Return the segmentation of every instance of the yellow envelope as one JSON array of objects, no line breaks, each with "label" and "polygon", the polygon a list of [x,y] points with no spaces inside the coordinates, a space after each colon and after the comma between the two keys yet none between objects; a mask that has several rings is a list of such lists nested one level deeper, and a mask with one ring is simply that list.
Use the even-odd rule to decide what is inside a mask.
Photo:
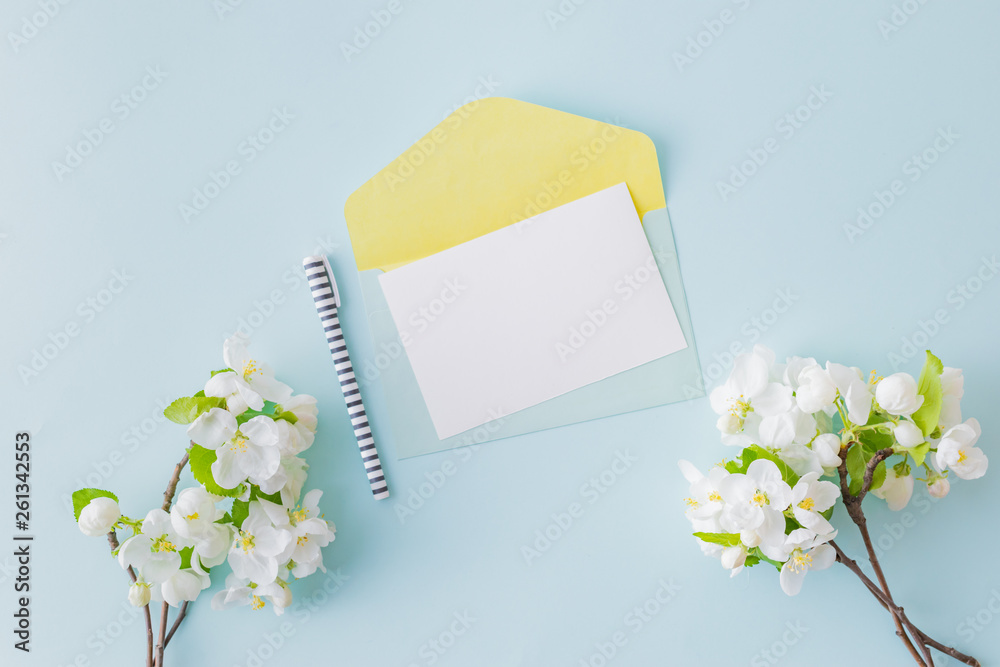
[{"label": "yellow envelope", "polygon": [[[655,148],[650,138],[639,132],[508,98],[487,98],[459,108],[348,198],[345,213],[376,351],[375,359],[365,361],[359,375],[362,383],[381,383],[400,456],[406,457],[622,413],[704,395],[698,359],[675,252]],[[626,182],[688,343],[686,349],[510,415],[497,415],[493,422],[448,440],[438,440],[378,283],[377,275],[617,184]]]}]

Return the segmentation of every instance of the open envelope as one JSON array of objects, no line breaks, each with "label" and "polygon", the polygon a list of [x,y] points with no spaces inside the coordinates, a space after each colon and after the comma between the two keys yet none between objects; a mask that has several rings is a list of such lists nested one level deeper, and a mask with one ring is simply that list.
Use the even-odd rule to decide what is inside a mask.
[{"label": "open envelope", "polygon": [[[374,359],[355,366],[361,383],[382,385],[399,456],[404,458],[648,408],[703,395],[700,369],[670,226],[655,149],[650,139],[638,132],[507,98],[489,98],[461,107],[348,198],[345,210],[375,349]],[[379,275],[623,182],[627,185],[687,343],[687,348],[510,414],[497,414],[492,421],[447,439],[439,439],[380,285]]]}]

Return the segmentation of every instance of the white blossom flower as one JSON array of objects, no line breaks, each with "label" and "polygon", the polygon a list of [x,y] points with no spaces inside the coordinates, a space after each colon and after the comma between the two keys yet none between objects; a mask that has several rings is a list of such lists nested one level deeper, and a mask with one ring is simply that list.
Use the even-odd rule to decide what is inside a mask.
[{"label": "white blossom flower", "polygon": [[201,591],[210,586],[210,578],[208,573],[192,568],[179,569],[171,574],[160,586],[153,587],[151,600],[167,602],[170,606],[177,607],[184,601],[193,602],[199,597]]},{"label": "white blossom flower", "polygon": [[709,396],[713,411],[727,418],[719,422],[723,435],[722,441],[727,445],[748,446],[754,440],[761,420],[787,412],[792,404],[792,390],[781,383],[770,382],[770,368],[773,361],[773,353],[761,346],[755,346],[754,351],[737,356],[731,373],[725,384],[715,388]]},{"label": "white blossom flower", "polygon": [[295,415],[296,421],[293,426],[304,444],[299,448],[299,452],[309,448],[313,443],[316,431],[318,410],[315,397],[303,394],[293,396],[281,404],[282,410],[288,411]]},{"label": "white blossom flower", "polygon": [[875,395],[876,401],[887,413],[898,416],[909,416],[918,410],[923,403],[924,397],[918,394],[918,388],[916,380],[910,374],[899,372],[884,378],[876,384]]},{"label": "white blossom flower", "polygon": [[909,448],[922,444],[925,440],[923,433],[913,422],[905,421],[901,420],[898,425],[894,427],[893,432],[896,439],[901,446]]},{"label": "white blossom flower", "polygon": [[940,378],[943,393],[941,413],[939,419],[939,425],[942,431],[946,431],[952,427],[962,423],[962,416],[960,402],[964,395],[964,377],[961,369],[945,367]]},{"label": "white blossom flower", "polygon": [[223,398],[226,402],[226,409],[232,414],[237,416],[244,413],[248,409],[259,411],[264,408],[264,398],[250,387],[249,383],[240,375],[233,371],[226,371],[213,375],[207,382],[204,388],[205,396]]},{"label": "white blossom flower", "polygon": [[834,532],[833,526],[819,513],[829,510],[840,496],[840,492],[836,485],[827,481],[819,481],[819,474],[813,472],[803,475],[791,492],[791,503],[795,519],[804,527],[819,535],[824,535]]},{"label": "white blossom flower", "polygon": [[875,496],[886,500],[890,510],[899,511],[906,507],[912,496],[914,481],[912,474],[900,476],[894,468],[887,468],[886,477],[881,487],[872,491]]},{"label": "white blossom flower", "polygon": [[825,473],[830,474],[841,464],[840,454],[841,446],[841,441],[839,437],[831,433],[824,433],[819,435],[812,441],[811,446],[817,457]]},{"label": "white blossom flower", "polygon": [[106,535],[114,528],[121,516],[121,512],[118,504],[112,497],[99,497],[93,499],[80,511],[78,524],[81,531],[88,536],[97,537]]},{"label": "white blossom flower", "polygon": [[800,591],[806,575],[810,570],[821,570],[829,568],[836,561],[836,552],[827,542],[835,536],[835,532],[828,535],[819,536],[807,529],[797,529],[788,535],[782,549],[787,555],[783,558],[774,558],[774,554],[768,556],[784,563],[779,576],[781,588],[789,596],[797,595]]},{"label": "white blossom flower", "polygon": [[698,471],[689,461],[683,460],[678,463],[690,485],[689,497],[684,500],[687,506],[686,516],[691,520],[698,520],[715,518],[720,514],[724,506],[724,502],[718,490],[718,482],[730,474],[722,466],[716,466],[710,469],[707,476]]},{"label": "white blossom flower", "polygon": [[335,539],[335,526],[323,519],[318,507],[322,494],[322,490],[314,489],[304,495],[301,505],[289,508],[263,500],[259,502],[276,528],[289,530],[292,536],[291,552],[278,557],[279,562],[285,560],[286,555],[292,562],[291,573],[297,578],[302,578],[311,574],[317,570],[326,571],[322,559],[322,549]]},{"label": "white blossom flower", "polygon": [[719,481],[719,491],[727,506],[723,509],[722,521],[734,528],[733,532],[740,532],[743,544],[751,548],[762,544],[775,542],[783,537],[785,526],[784,510],[788,508],[791,500],[791,489],[783,480],[776,464],[767,459],[756,459],[749,465],[746,474],[732,474]]},{"label": "white blossom flower", "polygon": [[[239,426],[232,414],[219,408],[213,408],[197,418],[188,429],[188,435],[196,444],[216,451],[217,458],[211,468],[214,479],[223,488],[232,489],[248,479],[252,483],[263,487],[273,483],[272,477],[277,473],[281,465],[280,442],[280,432],[273,419],[267,416],[256,416]],[[280,489],[285,481],[279,480],[278,486],[264,493],[273,493]]]},{"label": "white blossom flower", "polygon": [[826,367],[828,374],[836,386],[841,397],[843,398],[848,411],[848,418],[856,425],[865,425],[869,418],[872,405],[872,395],[870,387],[863,379],[858,368],[849,368],[840,364],[827,362]]},{"label": "white blossom flower", "polygon": [[298,503],[304,483],[307,477],[308,465],[303,458],[295,457],[282,459],[281,466],[285,473],[286,480],[284,485],[281,490],[282,504],[286,506],[293,506]]},{"label": "white blossom flower", "polygon": [[190,542],[173,531],[169,514],[157,507],[149,512],[142,523],[141,532],[127,539],[121,546],[118,553],[118,560],[123,569],[133,567],[144,581],[155,585],[163,583],[179,570],[181,566],[180,550],[188,546],[193,546]]},{"label": "white blossom flower", "polygon": [[223,352],[224,361],[231,370],[214,375],[207,383],[205,389],[205,395],[227,398],[227,408],[234,414],[239,415],[249,407],[255,410],[261,410],[264,399],[280,404],[290,398],[292,393],[291,388],[275,379],[272,371],[268,365],[250,357],[243,337],[235,335],[225,341]]},{"label": "white blossom flower", "polygon": [[277,557],[284,552],[292,541],[291,532],[274,527],[259,501],[252,501],[249,507],[249,514],[244,520],[241,528],[236,536],[228,557],[229,563],[234,573],[239,577],[260,585],[271,583],[277,578],[279,563]]},{"label": "white blossom flower", "polygon": [[984,452],[975,445],[982,433],[977,419],[971,418],[962,423],[948,429],[937,444],[937,451],[935,460],[937,467],[941,470],[950,469],[961,478],[967,480],[976,479],[984,475],[988,467],[988,460]]},{"label": "white blossom flower", "polygon": [[814,366],[818,365],[816,359],[793,356],[788,358],[782,372],[782,382],[792,388],[793,391],[797,391],[802,381],[801,376],[804,371]]},{"label": "white blossom flower", "polygon": [[227,550],[232,538],[230,527],[215,522],[226,514],[214,504],[222,499],[208,492],[202,486],[186,488],[178,494],[177,499],[170,512],[171,524],[177,534],[193,542],[199,557],[204,565],[211,567],[225,560]]},{"label": "white blossom flower", "polygon": [[815,417],[800,410],[796,405],[792,404],[786,412],[761,419],[758,429],[758,436],[756,444],[766,447],[781,449],[793,443],[798,444],[808,444],[817,433],[817,425]]},{"label": "white blossom flower", "polygon": [[799,386],[795,391],[795,399],[799,409],[805,413],[810,414],[829,409],[833,405],[837,395],[837,387],[827,371],[814,362],[814,363],[803,368],[798,377]]},{"label": "white blossom flower", "polygon": [[281,615],[292,602],[292,594],[286,583],[280,580],[259,586],[248,580],[241,579],[232,573],[227,576],[225,589],[216,594],[212,600],[212,608],[218,610],[248,605],[254,610],[260,610],[264,608],[267,600],[271,602],[277,615]]}]

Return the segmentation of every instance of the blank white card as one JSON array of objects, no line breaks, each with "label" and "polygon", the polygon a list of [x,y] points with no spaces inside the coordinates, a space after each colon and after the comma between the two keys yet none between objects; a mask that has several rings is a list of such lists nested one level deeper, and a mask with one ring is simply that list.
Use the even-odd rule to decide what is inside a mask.
[{"label": "blank white card", "polygon": [[439,438],[444,439],[685,348],[686,343],[626,184],[622,183],[380,275],[381,286]]}]

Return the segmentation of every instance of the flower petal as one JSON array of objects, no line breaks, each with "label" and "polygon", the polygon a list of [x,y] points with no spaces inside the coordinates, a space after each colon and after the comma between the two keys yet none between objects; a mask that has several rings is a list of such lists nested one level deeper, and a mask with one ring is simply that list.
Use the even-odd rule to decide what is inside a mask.
[{"label": "flower petal", "polygon": [[195,443],[209,449],[215,449],[232,438],[237,430],[237,421],[229,411],[219,408],[213,408],[201,415],[187,428],[187,436]]}]

